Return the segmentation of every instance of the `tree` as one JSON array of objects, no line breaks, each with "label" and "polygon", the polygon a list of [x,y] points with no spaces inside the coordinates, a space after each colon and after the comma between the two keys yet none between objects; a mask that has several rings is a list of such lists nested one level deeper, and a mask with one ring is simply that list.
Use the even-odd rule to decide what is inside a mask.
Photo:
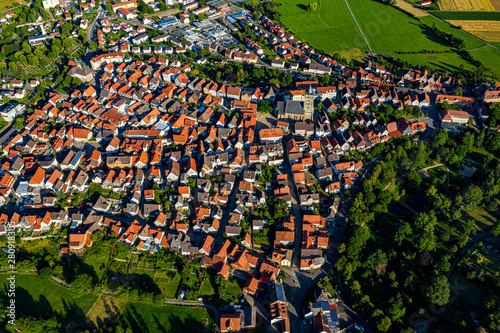
[{"label": "tree", "polygon": [[263,101],[261,102],[260,102],[258,111],[264,113],[271,113],[273,109],[270,101]]},{"label": "tree", "polygon": [[414,189],[420,188],[419,187],[422,182],[422,178],[420,174],[414,171],[408,175],[408,184],[409,188]]},{"label": "tree", "polygon": [[412,231],[410,224],[406,222],[402,222],[397,225],[397,226],[394,233],[394,242],[399,246],[401,246],[402,242],[405,240],[408,235],[411,235]]},{"label": "tree", "polygon": [[463,202],[466,203],[465,206],[466,209],[475,209],[481,202],[483,198],[483,192],[481,188],[475,185],[471,184],[466,189],[462,196],[463,198]]},{"label": "tree", "polygon": [[389,317],[385,316],[378,318],[376,325],[379,332],[388,332],[391,327],[392,323]]},{"label": "tree", "polygon": [[441,276],[433,276],[431,279],[429,284],[423,287],[423,292],[428,301],[434,304],[442,306],[448,303],[450,296],[450,288],[447,280],[445,276],[439,275]]},{"label": "tree", "polygon": [[307,11],[312,12],[313,12],[317,10],[318,4],[315,2],[311,3],[307,6]]},{"label": "tree", "polygon": [[28,63],[33,66],[39,66],[40,62],[38,58],[39,57],[37,57],[33,55],[29,55],[28,58]]}]

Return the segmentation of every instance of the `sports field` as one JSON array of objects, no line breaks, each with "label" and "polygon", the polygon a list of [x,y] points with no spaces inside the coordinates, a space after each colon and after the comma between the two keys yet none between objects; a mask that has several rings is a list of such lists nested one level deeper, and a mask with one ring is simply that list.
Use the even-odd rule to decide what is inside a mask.
[{"label": "sports field", "polygon": [[494,21],[472,20],[448,20],[448,22],[456,26],[461,26],[463,30],[467,31],[487,41],[500,42],[500,21]]},{"label": "sports field", "polygon": [[292,32],[297,38],[308,42],[311,46],[328,52],[332,52],[357,48],[363,51],[368,51],[367,46],[361,34],[357,28],[343,0],[325,0],[321,1],[321,8],[313,12],[308,12],[306,8],[308,4],[317,1],[309,0],[283,0],[282,5],[276,8],[282,15],[281,21],[286,27],[290,28]]},{"label": "sports field", "polygon": [[496,11],[494,4],[492,4],[499,0],[440,0],[439,5],[440,9],[444,11]]},{"label": "sports field", "polygon": [[476,59],[482,62],[486,69],[490,69],[493,74],[500,78],[500,65],[499,61],[500,57],[500,51],[492,47],[481,48],[476,50],[470,51],[470,54]]}]

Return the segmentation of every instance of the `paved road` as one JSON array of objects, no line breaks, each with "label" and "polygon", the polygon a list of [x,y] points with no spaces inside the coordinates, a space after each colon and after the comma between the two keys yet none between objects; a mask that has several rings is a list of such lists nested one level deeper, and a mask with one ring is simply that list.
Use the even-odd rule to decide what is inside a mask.
[{"label": "paved road", "polygon": [[87,39],[88,43],[89,43],[93,42],[94,34],[94,30],[99,19],[104,18],[106,15],[106,1],[102,0],[102,2],[98,9],[98,14],[87,30]]},{"label": "paved road", "polygon": [[460,260],[465,254],[470,247],[475,243],[481,240],[487,236],[491,233],[491,230],[482,233],[468,240],[468,241],[465,247],[461,250],[459,254],[456,258],[446,276],[448,280],[450,279],[456,266]]},{"label": "paved road", "polygon": [[[284,283],[284,287],[286,298],[288,302],[288,308],[289,316],[293,333],[302,332],[303,328],[302,321],[303,315],[302,308],[305,297],[309,290],[317,285],[317,283],[329,273],[338,258],[338,253],[336,248],[336,244],[340,244],[347,224],[347,218],[352,201],[342,200],[337,213],[335,227],[330,244],[329,251],[325,264],[319,269],[308,272],[300,272],[300,255],[302,240],[302,228],[303,218],[299,203],[299,198],[293,180],[293,175],[288,160],[287,154],[285,152],[285,172],[288,174],[292,197],[292,205],[291,214],[295,217],[297,238],[294,244],[294,250],[293,263],[291,268],[282,268],[287,277]],[[350,317],[361,325],[365,326],[365,332],[372,332],[367,323],[351,308],[346,309]],[[375,163],[371,164],[365,165],[363,176],[372,171]],[[351,198],[355,197],[356,191],[354,188]],[[361,183],[362,178],[357,184]]]}]

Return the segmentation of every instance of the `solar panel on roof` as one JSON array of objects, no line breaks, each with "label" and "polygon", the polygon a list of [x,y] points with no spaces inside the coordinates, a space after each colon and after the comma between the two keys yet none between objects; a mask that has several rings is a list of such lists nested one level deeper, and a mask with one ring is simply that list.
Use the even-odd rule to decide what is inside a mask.
[{"label": "solar panel on roof", "polygon": [[327,312],[331,311],[330,310],[330,307],[328,302],[320,302],[321,306],[321,310]]},{"label": "solar panel on roof", "polygon": [[283,286],[279,284],[275,284],[276,288],[276,292],[278,301],[285,302],[284,292],[283,290]]}]

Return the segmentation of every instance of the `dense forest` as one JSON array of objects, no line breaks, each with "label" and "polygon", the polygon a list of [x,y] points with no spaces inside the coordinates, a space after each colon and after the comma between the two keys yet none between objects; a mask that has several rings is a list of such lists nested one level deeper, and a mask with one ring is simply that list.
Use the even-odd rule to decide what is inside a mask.
[{"label": "dense forest", "polygon": [[[439,328],[433,331],[444,331],[471,332],[473,325],[469,317],[470,307],[447,306],[455,296],[446,276],[455,258],[472,237],[485,230],[492,230],[492,235],[497,236],[500,232],[500,224],[495,220],[495,224],[480,230],[468,212],[477,208],[493,214],[498,214],[498,195],[500,191],[500,164],[494,156],[500,151],[500,134],[496,133],[465,131],[457,135],[441,130],[430,143],[410,141],[392,150],[376,165],[370,178],[366,179],[351,208],[347,233],[339,250],[340,258],[336,264],[336,271],[349,288],[352,302],[377,331],[412,332],[416,319],[425,319],[428,307],[444,307],[434,324]],[[500,299],[496,295],[500,295],[500,281],[497,274],[484,273],[481,280],[486,296],[482,305],[478,305],[477,328],[500,329]],[[479,151],[489,154],[482,166],[474,164],[476,171],[469,179],[456,171],[467,165],[466,157],[473,151]],[[445,164],[434,170],[442,170],[427,177],[417,171],[437,163]],[[471,250],[458,265],[466,270]]]}]

